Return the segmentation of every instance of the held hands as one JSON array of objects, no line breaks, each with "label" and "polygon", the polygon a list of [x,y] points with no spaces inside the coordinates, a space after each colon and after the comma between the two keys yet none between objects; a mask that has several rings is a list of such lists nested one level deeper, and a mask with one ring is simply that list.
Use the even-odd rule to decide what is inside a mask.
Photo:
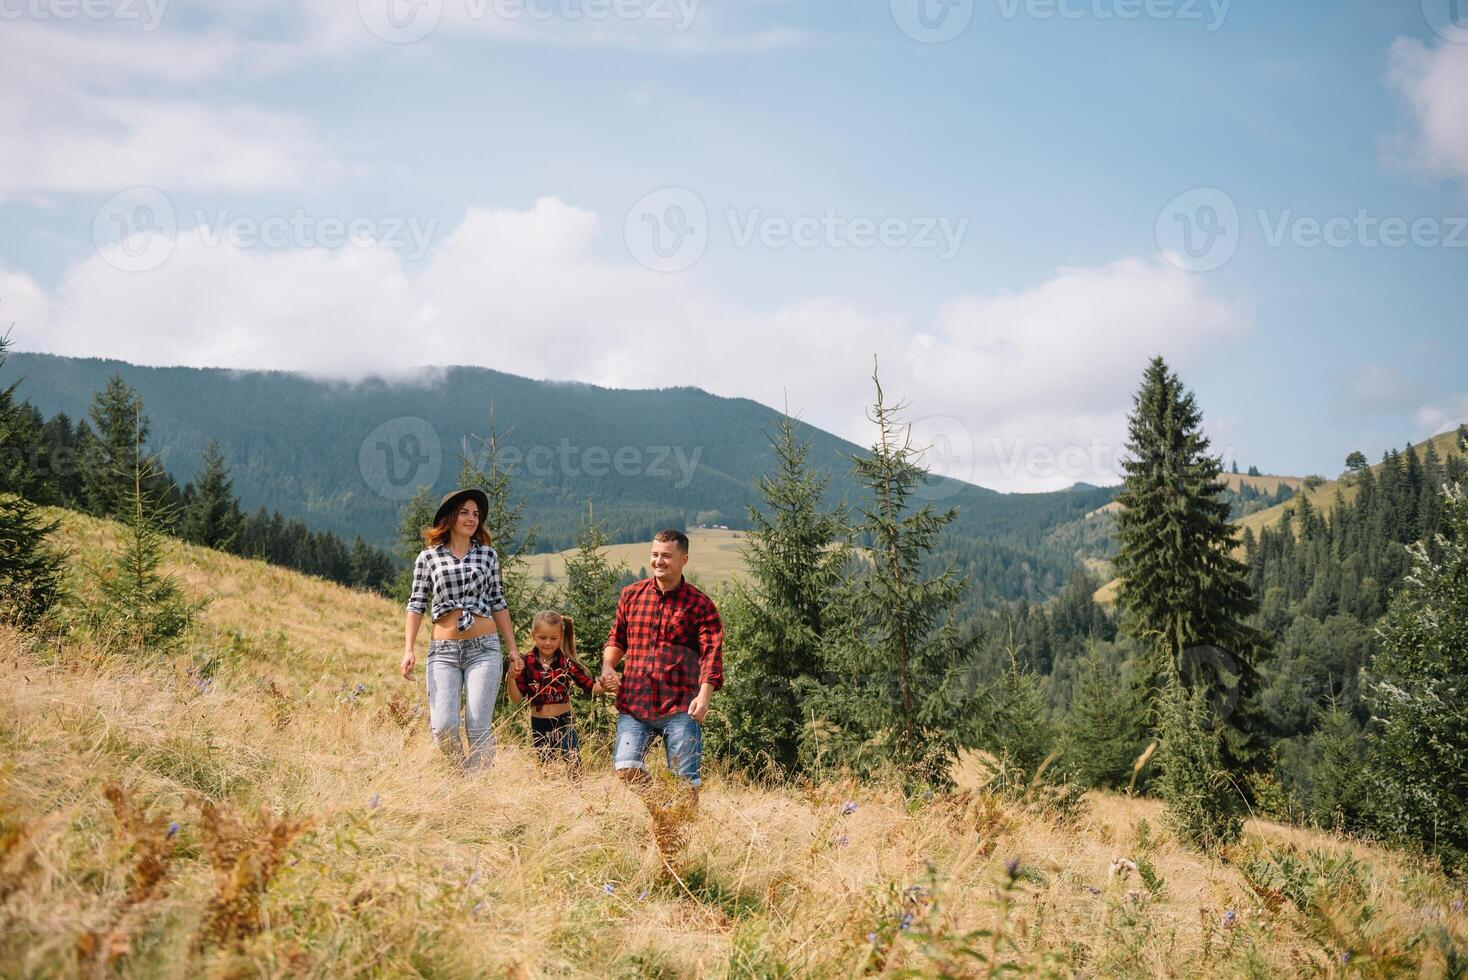
[{"label": "held hands", "polygon": [[509,668],[511,677],[518,677],[522,672],[524,668],[524,660],[522,655],[517,651],[510,651],[509,656]]},{"label": "held hands", "polygon": [[615,695],[618,691],[620,684],[620,676],[612,666],[604,665],[598,681],[603,692],[608,694]]}]

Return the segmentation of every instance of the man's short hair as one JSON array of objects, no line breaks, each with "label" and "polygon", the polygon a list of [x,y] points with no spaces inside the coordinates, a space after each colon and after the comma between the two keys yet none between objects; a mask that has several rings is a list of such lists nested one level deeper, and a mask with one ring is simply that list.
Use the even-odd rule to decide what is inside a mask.
[{"label": "man's short hair", "polygon": [[655,534],[654,541],[665,543],[676,543],[683,554],[689,554],[689,537],[684,533],[674,529],[664,529]]}]

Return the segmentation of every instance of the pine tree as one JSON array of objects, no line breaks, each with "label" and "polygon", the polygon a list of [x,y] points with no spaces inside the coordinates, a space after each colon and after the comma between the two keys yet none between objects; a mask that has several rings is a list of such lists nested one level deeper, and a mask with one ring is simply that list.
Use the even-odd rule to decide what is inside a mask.
[{"label": "pine tree", "polygon": [[514,494],[512,474],[503,464],[501,438],[496,427],[491,406],[486,437],[473,437],[480,444],[478,453],[462,452],[459,486],[479,488],[486,493],[489,505],[482,524],[498,557],[507,602],[511,613],[523,619],[550,605],[554,597],[554,590],[535,580],[528,568],[528,556],[534,552],[537,528],[532,524],[522,530],[525,504]]},{"label": "pine tree", "polygon": [[99,596],[89,601],[82,618],[102,642],[113,648],[139,655],[163,652],[175,645],[189,628],[203,605],[188,600],[175,578],[160,571],[166,540],[166,529],[174,515],[168,514],[168,503],[159,500],[146,489],[165,479],[153,458],[142,454],[143,421],[140,415],[135,422],[135,445],[132,486],[122,502],[124,525],[119,548],[98,574]]},{"label": "pine tree", "polygon": [[[1253,762],[1261,749],[1257,738],[1250,735],[1252,696],[1258,683],[1253,663],[1264,639],[1245,622],[1256,610],[1246,566],[1231,555],[1237,543],[1220,481],[1221,461],[1208,454],[1209,441],[1201,432],[1202,417],[1194,398],[1159,356],[1149,363],[1129,421],[1129,458],[1122,463],[1126,473],[1117,530],[1119,550],[1114,566],[1122,581],[1118,599],[1126,632],[1150,644],[1159,657],[1150,667],[1154,685],[1174,675],[1204,687],[1217,712],[1231,710],[1225,758],[1231,767]],[[1236,682],[1225,675],[1237,672]]]},{"label": "pine tree", "polygon": [[[94,396],[89,413],[93,427],[86,430],[88,436],[82,461],[82,476],[88,511],[99,516],[129,515],[128,503],[133,474],[138,469],[144,470],[151,480],[157,471],[156,461],[141,463],[141,446],[147,443],[150,425],[147,417],[142,414],[143,404],[139,393],[124,381],[120,374],[112,374],[104,389]],[[152,487],[144,486],[145,493]]]},{"label": "pine tree", "polygon": [[1314,822],[1327,829],[1343,830],[1360,826],[1369,809],[1370,795],[1366,777],[1366,743],[1364,733],[1352,713],[1333,701],[1327,709],[1319,712],[1319,727],[1311,741],[1313,750],[1318,754],[1318,761],[1310,769],[1309,813]]},{"label": "pine tree", "polygon": [[418,554],[424,547],[424,530],[432,525],[437,503],[430,486],[420,485],[404,507],[399,522],[396,555],[400,569],[393,594],[398,601],[406,604],[411,588],[414,564]]},{"label": "pine tree", "polygon": [[[936,514],[930,504],[914,510],[914,494],[932,478],[917,464],[922,450],[912,445],[910,428],[900,420],[905,404],[888,404],[875,371],[876,400],[869,414],[879,433],[869,455],[853,456],[854,477],[871,495],[861,506],[856,532],[869,546],[868,556],[852,582],[839,591],[836,616],[841,627],[828,637],[826,660],[838,680],[819,691],[825,718],[836,724],[835,741],[845,762],[865,772],[893,764],[908,785],[945,785],[967,724],[972,691],[963,674],[973,663],[980,644],[962,629],[953,614],[962,598],[963,583],[950,565],[935,575],[926,568],[942,528],[955,518],[956,510]],[[813,739],[825,726],[811,725],[807,732]]]},{"label": "pine tree", "polygon": [[[19,627],[33,625],[58,601],[62,589],[63,561],[50,542],[50,537],[59,527],[59,523],[43,520],[33,502],[20,495],[19,488],[25,484],[8,472],[0,471],[0,618]],[[8,458],[13,450],[20,451],[22,437],[16,430],[20,423],[21,409],[13,403],[18,381],[0,390],[0,458]],[[10,342],[8,336],[0,336],[0,367],[4,364]]]},{"label": "pine tree", "polygon": [[1189,694],[1174,674],[1159,698],[1158,765],[1161,770],[1155,784],[1167,806],[1167,823],[1183,844],[1206,853],[1215,853],[1221,847],[1237,839],[1242,830],[1244,797],[1223,765],[1222,740],[1214,726],[1202,687],[1196,687]]},{"label": "pine tree", "polygon": [[1458,487],[1445,494],[1444,506],[1451,535],[1438,536],[1439,559],[1432,559],[1422,541],[1410,546],[1412,572],[1393,598],[1380,632],[1381,648],[1367,670],[1367,696],[1380,725],[1374,733],[1370,779],[1380,828],[1391,836],[1413,838],[1441,855],[1447,864],[1458,867],[1468,866],[1468,719],[1468,698],[1464,698],[1464,679],[1468,677],[1468,499]]},{"label": "pine tree", "polygon": [[573,616],[580,642],[595,645],[597,652],[610,632],[615,613],[619,594],[618,583],[627,571],[625,563],[612,564],[605,553],[608,540],[604,527],[596,521],[589,507],[587,519],[575,541],[575,553],[566,559],[566,582],[563,592],[563,611]]},{"label": "pine tree", "polygon": [[768,761],[788,775],[800,771],[800,735],[809,718],[806,704],[821,675],[821,647],[835,590],[840,586],[848,554],[845,514],[822,509],[829,479],[812,470],[808,462],[810,444],[801,440],[794,419],[784,414],[769,439],[775,458],[774,470],[755,480],[763,505],[747,509],[751,529],[746,536],[745,566],[749,575],[735,586],[726,625],[730,654],[729,679],[720,697],[729,753],[748,766]]},{"label": "pine tree", "polygon": [[[589,505],[587,518],[575,541],[576,551],[566,560],[566,581],[559,610],[572,616],[581,656],[590,659],[589,669],[594,673],[599,662],[600,652],[611,630],[620,592],[620,582],[628,570],[625,563],[611,564],[605,552],[608,540],[603,526],[596,521]],[[598,699],[593,704],[586,726],[588,731],[598,733],[610,727],[611,719],[604,717],[602,703]]]},{"label": "pine tree", "polygon": [[217,440],[211,439],[205,451],[197,484],[191,484],[185,493],[185,505],[180,521],[180,536],[190,542],[223,551],[234,551],[242,517]]},{"label": "pine tree", "polygon": [[975,725],[978,735],[978,744],[998,757],[1001,770],[1015,773],[1025,785],[1039,776],[1041,768],[1050,758],[1059,741],[1060,733],[1049,717],[1048,705],[1037,675],[1024,667],[1012,647],[1009,652],[1009,667],[988,692],[983,713]]},{"label": "pine tree", "polygon": [[1101,644],[1092,644],[1077,677],[1063,735],[1064,758],[1075,772],[1077,781],[1085,786],[1114,788],[1127,785],[1137,759],[1145,749],[1149,736],[1145,713],[1136,702],[1137,693],[1131,686],[1122,665],[1115,661]]}]

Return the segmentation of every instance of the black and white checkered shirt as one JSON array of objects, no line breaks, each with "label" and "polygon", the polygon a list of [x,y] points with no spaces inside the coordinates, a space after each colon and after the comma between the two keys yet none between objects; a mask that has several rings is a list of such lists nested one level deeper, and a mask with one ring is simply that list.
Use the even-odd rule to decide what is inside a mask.
[{"label": "black and white checkered shirt", "polygon": [[496,611],[507,609],[497,554],[493,548],[475,543],[461,560],[444,545],[423,550],[416,559],[407,610],[421,614],[428,611],[430,599],[432,603],[431,618],[436,621],[453,609],[462,609],[457,628],[462,632],[471,628],[475,614],[490,616]]}]

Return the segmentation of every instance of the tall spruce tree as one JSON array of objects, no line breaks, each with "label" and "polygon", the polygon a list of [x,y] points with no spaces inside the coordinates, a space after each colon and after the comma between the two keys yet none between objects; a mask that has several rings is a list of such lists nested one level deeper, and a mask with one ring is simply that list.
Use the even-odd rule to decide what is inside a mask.
[{"label": "tall spruce tree", "polygon": [[1132,775],[1135,762],[1146,748],[1149,736],[1145,710],[1139,710],[1138,693],[1130,684],[1116,648],[1093,642],[1076,678],[1070,711],[1066,721],[1062,742],[1066,761],[1075,771],[1077,781],[1088,787],[1123,788]]},{"label": "tall spruce tree", "polygon": [[187,488],[184,495],[184,505],[180,520],[180,534],[186,541],[223,551],[233,551],[239,532],[242,516],[217,440],[211,439],[205,451],[198,480]]},{"label": "tall spruce tree", "polygon": [[401,602],[406,603],[410,595],[414,565],[417,556],[424,547],[424,532],[431,524],[438,502],[429,485],[420,485],[404,507],[399,520],[397,544],[395,552],[400,567],[393,594]]},{"label": "tall spruce tree", "polygon": [[[176,523],[181,513],[181,495],[157,455],[145,452],[151,427],[140,394],[118,374],[113,374],[102,391],[94,395],[89,414],[95,429],[83,423],[77,429],[77,445],[81,487],[86,509],[93,514],[126,520],[130,512],[134,472],[140,470],[143,475],[143,492],[163,519]],[[163,528],[169,533],[176,533],[176,524],[170,523]],[[135,437],[140,430],[141,442]]]},{"label": "tall spruce tree", "polygon": [[1379,633],[1382,646],[1367,670],[1367,696],[1379,724],[1372,736],[1371,789],[1380,829],[1390,836],[1414,839],[1441,856],[1451,867],[1468,867],[1468,701],[1464,690],[1468,672],[1468,499],[1459,487],[1444,495],[1449,534],[1438,535],[1436,560],[1422,541],[1409,547],[1413,567],[1402,588],[1395,594]]},{"label": "tall spruce tree", "polygon": [[755,481],[764,506],[747,509],[751,529],[746,536],[745,566],[749,575],[736,585],[726,626],[730,631],[730,677],[720,698],[730,754],[747,765],[768,760],[787,775],[800,770],[800,737],[807,720],[806,701],[820,682],[822,644],[834,593],[840,587],[849,552],[845,514],[824,510],[823,503],[829,479],[809,467],[810,443],[800,439],[794,418],[784,414],[769,439],[776,460],[773,470]]},{"label": "tall spruce tree", "polygon": [[142,453],[143,421],[140,415],[135,421],[135,446],[132,484],[121,503],[124,523],[117,552],[101,567],[98,577],[98,595],[87,603],[83,619],[101,641],[112,648],[137,655],[164,653],[180,641],[203,605],[189,600],[174,577],[161,571],[168,527],[176,516],[168,512],[169,504],[147,489],[166,480],[155,458]]},{"label": "tall spruce tree", "polygon": [[[1151,666],[1153,686],[1162,687],[1175,676],[1190,686],[1203,685],[1217,721],[1226,722],[1224,759],[1231,768],[1258,763],[1261,750],[1252,700],[1257,685],[1256,660],[1264,638],[1245,621],[1257,610],[1245,565],[1231,554],[1238,543],[1220,479],[1221,461],[1208,453],[1209,441],[1201,432],[1202,417],[1194,398],[1160,356],[1149,362],[1129,420],[1129,440],[1117,533],[1119,549],[1114,565],[1121,580],[1118,602],[1123,614],[1123,628],[1156,651]],[[1175,717],[1191,717],[1193,712],[1179,710]]]},{"label": "tall spruce tree", "polygon": [[604,527],[595,520],[589,507],[587,518],[575,541],[575,552],[567,558],[565,567],[566,581],[563,591],[562,611],[573,616],[579,643],[598,654],[612,626],[619,594],[618,583],[628,571],[625,562],[612,564],[606,553],[608,538]]},{"label": "tall spruce tree", "polygon": [[486,493],[489,505],[481,523],[497,553],[507,602],[512,615],[525,622],[535,612],[550,605],[555,591],[535,578],[528,568],[528,556],[534,552],[537,530],[534,524],[524,526],[524,500],[515,496],[513,474],[504,461],[502,439],[496,427],[492,405],[489,414],[487,435],[470,437],[479,447],[473,451],[468,443],[461,454],[460,487],[481,489]]},{"label": "tall spruce tree", "polygon": [[[82,463],[82,476],[88,511],[101,516],[129,516],[128,502],[134,473],[140,470],[152,482],[158,470],[155,461],[143,462],[140,446],[147,443],[150,428],[139,393],[124,381],[120,374],[113,374],[102,391],[95,393],[89,412],[92,424],[87,433]],[[151,486],[143,486],[145,495]]]},{"label": "tall spruce tree", "polygon": [[[577,537],[575,553],[567,558],[565,569],[566,581],[559,610],[573,617],[579,656],[593,673],[600,661],[600,653],[611,630],[620,591],[619,583],[628,570],[625,563],[611,564],[605,551],[608,539],[603,526],[594,519],[594,512],[589,504],[587,519]],[[612,719],[604,714],[601,700],[595,700],[587,720],[587,731],[601,733],[611,727]]]},{"label": "tall spruce tree", "polygon": [[[820,690],[825,719],[835,723],[835,744],[846,762],[861,771],[894,765],[908,786],[946,784],[961,741],[974,727],[968,723],[974,700],[966,682],[981,644],[953,616],[962,598],[963,582],[950,565],[934,575],[928,565],[943,527],[953,520],[957,511],[935,512],[930,504],[915,507],[918,490],[933,479],[918,465],[923,449],[912,444],[910,429],[900,418],[905,405],[887,403],[875,370],[876,399],[868,415],[877,428],[877,440],[868,455],[853,456],[853,476],[867,491],[855,530],[868,550],[852,582],[842,590],[841,625],[827,641],[827,662],[840,680]],[[811,725],[812,736],[826,727]]]},{"label": "tall spruce tree", "polygon": [[1166,804],[1167,823],[1183,844],[1206,853],[1214,853],[1221,847],[1236,840],[1242,831],[1245,796],[1225,766],[1221,731],[1214,725],[1202,686],[1187,691],[1174,673],[1158,697],[1158,750],[1160,773],[1155,782]]},{"label": "tall spruce tree", "polygon": [[[0,618],[17,625],[31,626],[56,603],[62,588],[63,563],[50,538],[60,525],[42,519],[35,504],[20,494],[26,485],[22,477],[24,453],[22,407],[14,403],[17,381],[0,390],[0,458],[6,465],[0,467]],[[8,335],[0,335],[0,368],[4,365],[10,341]]]}]

